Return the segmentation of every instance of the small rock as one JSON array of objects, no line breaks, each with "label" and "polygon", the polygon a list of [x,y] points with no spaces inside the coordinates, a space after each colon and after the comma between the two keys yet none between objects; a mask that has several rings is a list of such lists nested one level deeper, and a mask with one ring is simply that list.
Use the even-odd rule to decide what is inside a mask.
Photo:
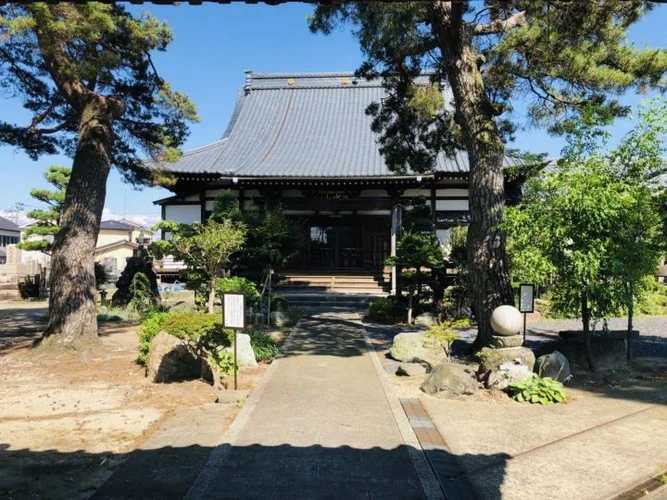
[{"label": "small rock", "polygon": [[503,390],[507,388],[510,383],[522,381],[530,378],[534,373],[525,366],[524,364],[504,363],[499,367],[498,371],[491,371],[485,381],[485,387],[489,389],[496,389]]},{"label": "small rock", "polygon": [[448,391],[455,395],[468,394],[474,394],[479,389],[479,385],[474,376],[474,372],[468,367],[464,365],[453,363],[443,363],[434,367],[431,373],[420,387],[422,391],[428,394],[435,394],[442,391]]},{"label": "small rock", "polygon": [[567,381],[572,375],[568,359],[559,351],[554,351],[553,353],[541,356],[536,361],[535,369],[538,374],[543,377],[549,377],[562,382]]},{"label": "small rock", "polygon": [[512,335],[510,336],[491,336],[491,343],[493,347],[497,348],[501,348],[520,347],[523,343],[523,335]]},{"label": "small rock", "polygon": [[498,307],[492,312],[490,321],[493,329],[496,334],[502,336],[507,336],[516,335],[521,329],[523,324],[523,320],[521,312],[513,306],[509,305],[503,305]]},{"label": "small rock", "polygon": [[422,326],[429,327],[436,323],[436,317],[431,313],[427,312],[418,315],[414,320],[414,324],[418,326]]},{"label": "small rock", "polygon": [[532,372],[535,362],[535,355],[531,349],[524,347],[516,347],[512,348],[503,348],[499,349],[485,348],[481,349],[482,357],[482,361],[479,368],[478,373],[483,376],[492,371],[498,371],[501,365],[505,363],[523,364]]},{"label": "small rock", "polygon": [[[237,364],[239,368],[252,368],[257,366],[257,363],[254,352],[251,346],[249,334],[237,333]],[[233,353],[233,346],[224,348],[224,350]]]},{"label": "small rock", "polygon": [[289,320],[288,315],[281,311],[274,311],[270,313],[270,322],[271,324],[279,327],[286,326]]},{"label": "small rock", "polygon": [[397,367],[396,375],[402,376],[406,376],[410,377],[425,374],[427,371],[426,367],[421,364],[417,363],[402,363]]}]

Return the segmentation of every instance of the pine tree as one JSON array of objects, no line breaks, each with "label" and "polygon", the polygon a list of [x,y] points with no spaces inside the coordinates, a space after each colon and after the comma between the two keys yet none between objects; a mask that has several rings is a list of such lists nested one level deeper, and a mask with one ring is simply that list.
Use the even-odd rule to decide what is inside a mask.
[{"label": "pine tree", "polygon": [[147,13],[136,19],[118,3],[44,3],[4,4],[0,9],[0,89],[17,96],[33,117],[28,124],[8,123],[0,118],[0,142],[21,148],[35,160],[41,155],[63,152],[73,157],[71,177],[62,205],[61,230],[57,232],[52,247],[48,326],[44,336],[52,338],[51,344],[68,347],[88,344],[97,337],[97,313],[95,300],[94,252],[105,200],[107,178],[113,164],[130,183],[152,183],[166,180],[160,169],[148,170],[142,160],[149,156],[159,165],[161,161],[174,159],[188,132],[186,123],[197,118],[195,108],[186,96],[173,90],[158,74],[150,53],[164,51],[172,38],[170,28]]},{"label": "pine tree", "polygon": [[[60,229],[60,221],[62,214],[62,207],[65,196],[65,192],[71,175],[71,169],[59,166],[50,166],[44,176],[48,183],[55,187],[55,191],[35,188],[30,191],[31,197],[48,205],[48,209],[36,209],[28,212],[27,217],[35,219],[35,223],[27,228],[24,233],[24,240],[17,245],[20,249],[30,251],[41,251],[48,254],[51,250],[52,238]],[[41,236],[37,239],[30,239],[31,235]]]},{"label": "pine tree", "polygon": [[[632,87],[641,91],[651,87],[664,87],[667,64],[667,49],[637,48],[626,42],[626,31],[652,8],[652,3],[644,0],[512,0],[434,0],[426,2],[387,3],[355,2],[319,5],[310,21],[311,30],[329,33],[341,24],[351,23],[366,59],[358,73],[365,77],[382,77],[389,97],[367,110],[374,116],[374,130],[382,132],[381,149],[391,170],[433,171],[437,152],[453,153],[457,150],[466,150],[470,166],[469,181],[471,220],[467,236],[468,281],[479,323],[477,347],[491,341],[490,314],[496,306],[513,303],[505,256],[505,237],[500,227],[504,204],[504,180],[505,144],[519,124],[515,110],[518,103],[527,104],[530,125],[544,125],[553,133],[568,131],[586,105],[594,104],[603,115],[621,116],[628,112],[615,97]],[[426,70],[431,70],[433,85],[446,82],[451,90],[452,103],[435,113],[423,113],[424,90],[415,79]]]}]

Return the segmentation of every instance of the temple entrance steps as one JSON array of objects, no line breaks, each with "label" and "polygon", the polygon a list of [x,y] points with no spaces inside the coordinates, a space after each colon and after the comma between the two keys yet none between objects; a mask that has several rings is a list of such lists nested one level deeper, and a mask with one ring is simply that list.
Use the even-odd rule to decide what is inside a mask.
[{"label": "temple entrance steps", "polygon": [[306,309],[344,309],[355,309],[366,308],[370,300],[377,297],[386,296],[390,290],[390,274],[386,273],[363,270],[330,270],[288,271],[281,273],[285,278],[274,287],[274,292],[285,297],[289,301],[290,305]]}]

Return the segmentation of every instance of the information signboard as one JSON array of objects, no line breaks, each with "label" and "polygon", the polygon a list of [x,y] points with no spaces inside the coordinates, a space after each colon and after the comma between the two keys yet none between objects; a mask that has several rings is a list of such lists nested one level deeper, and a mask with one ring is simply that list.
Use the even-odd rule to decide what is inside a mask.
[{"label": "information signboard", "polygon": [[526,284],[520,284],[519,305],[519,311],[523,313],[530,313],[534,312],[534,285]]},{"label": "information signboard", "polygon": [[243,294],[233,293],[225,293],[222,298],[223,304],[223,325],[225,328],[238,329],[244,329],[246,326],[245,301],[245,297]]}]

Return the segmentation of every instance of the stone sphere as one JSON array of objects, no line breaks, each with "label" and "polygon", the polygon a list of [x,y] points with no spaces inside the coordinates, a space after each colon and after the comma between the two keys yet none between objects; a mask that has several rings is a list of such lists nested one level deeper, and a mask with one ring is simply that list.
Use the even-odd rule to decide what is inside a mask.
[{"label": "stone sphere", "polygon": [[522,330],[523,320],[521,312],[513,306],[509,305],[502,305],[493,310],[491,317],[491,326],[496,334],[506,336],[518,334]]}]

